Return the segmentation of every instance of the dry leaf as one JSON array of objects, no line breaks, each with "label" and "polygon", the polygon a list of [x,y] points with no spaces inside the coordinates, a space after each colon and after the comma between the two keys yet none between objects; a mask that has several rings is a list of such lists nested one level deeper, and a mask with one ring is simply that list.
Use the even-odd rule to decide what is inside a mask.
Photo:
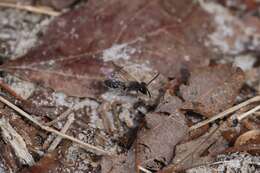
[{"label": "dry leaf", "polygon": [[235,143],[235,146],[241,146],[247,144],[260,144],[260,130],[256,129],[257,130],[251,130],[243,134],[238,137]]},{"label": "dry leaf", "polygon": [[210,49],[206,48],[203,43],[211,29],[209,17],[196,3],[192,3],[188,0],[183,1],[161,0],[134,0],[130,3],[127,1],[114,0],[100,1],[91,0],[81,7],[66,13],[61,16],[56,18],[50,25],[42,39],[42,44],[30,51],[22,57],[13,61],[9,61],[2,67],[7,71],[15,74],[22,78],[50,87],[57,91],[62,91],[69,95],[78,96],[91,96],[93,97],[102,92],[102,86],[100,80],[105,77],[111,70],[108,62],[113,60],[120,64],[137,65],[144,69],[157,70],[164,75],[172,77],[179,73],[180,69],[184,67],[186,68],[204,66],[208,64],[208,58],[214,56]]},{"label": "dry leaf", "polygon": [[29,168],[26,168],[21,171],[21,173],[47,173],[56,172],[56,170],[55,170],[58,164],[59,164],[56,154],[52,153],[48,153],[50,154],[47,154],[40,159],[36,164]]},{"label": "dry leaf", "polygon": [[143,128],[139,133],[137,141],[137,164],[150,169],[154,170],[158,170],[165,166],[169,164],[172,158],[175,145],[182,140],[187,133],[188,128],[185,122],[185,118],[183,114],[178,111],[178,109],[182,104],[181,100],[177,98],[173,98],[174,104],[172,101],[172,106],[176,110],[169,115],[153,113],[146,115],[147,128]]},{"label": "dry leaf", "polygon": [[228,108],[234,104],[235,99],[238,94],[241,87],[244,81],[244,75],[242,71],[238,68],[234,68],[229,65],[218,65],[214,66],[199,68],[191,72],[191,76],[189,80],[189,86],[183,85],[181,86],[180,91],[185,101],[183,109],[188,109],[201,114],[205,116],[210,117]]},{"label": "dry leaf", "polygon": [[260,129],[260,120],[256,117],[252,116],[248,118],[247,118],[242,121],[244,127],[248,129],[249,130],[253,130]]},{"label": "dry leaf", "polygon": [[[175,151],[175,156],[171,165],[170,165],[163,170],[162,173],[171,173],[175,171],[182,171],[187,169],[193,167],[193,165],[197,165],[205,163],[212,161],[213,157],[211,157],[211,153],[214,152],[225,149],[226,147],[226,141],[222,138],[221,134],[218,130],[218,128],[211,128],[209,132],[198,138],[194,140],[184,143],[177,145]],[[209,152],[206,156],[202,154]]]},{"label": "dry leaf", "polygon": [[135,169],[135,158],[133,150],[131,150],[127,152],[129,153],[125,153],[115,156],[104,156],[101,161],[101,173],[129,173],[136,172]]}]

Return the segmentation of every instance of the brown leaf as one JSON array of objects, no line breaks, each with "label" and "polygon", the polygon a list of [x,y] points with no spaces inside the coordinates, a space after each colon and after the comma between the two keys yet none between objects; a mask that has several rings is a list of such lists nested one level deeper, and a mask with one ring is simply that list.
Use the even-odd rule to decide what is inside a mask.
[{"label": "brown leaf", "polygon": [[56,172],[55,170],[57,166],[59,163],[56,157],[57,157],[56,154],[50,153],[52,154],[48,154],[42,157],[36,164],[29,168],[26,168],[21,171],[21,173],[45,173]]},{"label": "brown leaf", "polygon": [[252,117],[244,119],[242,122],[244,127],[248,129],[249,130],[253,130],[260,129],[260,120],[256,117],[252,116]]},{"label": "brown leaf", "polygon": [[133,150],[131,150],[127,153],[125,153],[115,156],[104,156],[101,161],[101,173],[129,173],[136,172],[135,169],[135,158]]},{"label": "brown leaf", "polygon": [[181,100],[177,98],[173,98],[173,102],[171,106],[176,110],[169,115],[170,116],[166,115],[157,113],[153,113],[146,115],[147,128],[143,128],[140,132],[138,136],[137,143],[137,163],[142,166],[150,169],[157,170],[161,169],[164,166],[168,164],[173,156],[173,153],[175,145],[182,140],[187,133],[188,128],[185,122],[185,118],[183,114],[178,111],[178,109],[182,104]]},{"label": "brown leaf", "polygon": [[86,4],[55,19],[50,25],[42,39],[42,44],[28,52],[27,54],[20,58],[6,63],[2,68],[23,78],[34,82],[41,83],[58,91],[62,91],[69,95],[78,96],[96,96],[102,88],[100,85],[100,79],[105,77],[111,70],[108,62],[112,60],[122,65],[127,64],[138,65],[142,67],[147,67],[152,71],[157,70],[164,75],[172,77],[179,73],[182,67],[192,68],[207,65],[209,58],[215,55],[208,49],[203,44],[210,30],[210,23],[208,15],[196,4],[192,3],[188,0],[181,1],[163,0],[134,0],[130,3],[127,1],[114,0],[102,1],[89,0]]},{"label": "brown leaf", "polygon": [[241,87],[244,81],[244,75],[242,71],[238,68],[234,68],[229,65],[219,65],[215,66],[202,68],[197,69],[192,72],[190,77],[188,86],[182,85],[180,91],[185,101],[183,109],[190,109],[205,116],[210,117],[226,109],[234,104],[235,99],[238,94]]},{"label": "brown leaf", "polygon": [[241,146],[247,144],[260,144],[260,130],[258,129],[254,130],[251,130],[245,133],[238,137],[235,143],[235,146]]},{"label": "brown leaf", "polygon": [[[209,132],[198,138],[194,140],[192,140],[188,142],[177,145],[175,151],[175,156],[173,160],[173,163],[161,171],[164,173],[171,173],[175,171],[182,171],[190,168],[194,166],[195,165],[199,165],[203,163],[207,163],[211,161],[213,159],[211,156],[212,151],[213,153],[219,150],[222,150],[226,148],[226,143],[224,139],[222,138],[221,134],[218,130],[218,128],[211,128]],[[206,152],[210,153],[205,155],[204,153],[208,153]]]}]

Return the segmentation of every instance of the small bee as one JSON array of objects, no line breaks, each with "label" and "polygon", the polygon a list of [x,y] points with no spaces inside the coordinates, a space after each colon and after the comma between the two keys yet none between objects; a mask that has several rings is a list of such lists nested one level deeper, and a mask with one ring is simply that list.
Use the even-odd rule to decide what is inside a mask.
[{"label": "small bee", "polygon": [[[151,94],[147,87],[159,76],[159,73],[154,76],[148,83],[142,82],[140,82],[135,79],[129,74],[124,70],[123,69],[123,68],[118,66],[114,64],[114,65],[121,74],[126,81],[127,82],[120,81],[122,80],[112,79],[108,79],[104,81],[105,86],[106,86],[109,88],[115,89],[119,89],[124,91],[128,93],[128,92],[135,91],[138,93],[139,92],[145,95],[149,95],[150,98],[151,96]],[[127,79],[127,78],[131,78],[132,80]]]}]

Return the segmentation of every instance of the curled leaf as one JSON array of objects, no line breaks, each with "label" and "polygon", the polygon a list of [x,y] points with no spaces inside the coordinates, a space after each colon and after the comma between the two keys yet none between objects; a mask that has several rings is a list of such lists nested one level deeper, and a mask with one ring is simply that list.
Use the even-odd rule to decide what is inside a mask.
[{"label": "curled leaf", "polygon": [[247,132],[246,132],[237,138],[236,143],[235,141],[235,146],[241,146],[247,144],[260,144],[260,130],[256,129],[257,130],[251,130]]}]

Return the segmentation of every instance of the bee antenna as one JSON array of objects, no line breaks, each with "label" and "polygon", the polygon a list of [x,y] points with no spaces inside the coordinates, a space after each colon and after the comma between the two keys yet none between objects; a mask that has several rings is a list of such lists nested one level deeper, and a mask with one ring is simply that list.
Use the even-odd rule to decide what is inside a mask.
[{"label": "bee antenna", "polygon": [[147,86],[151,84],[160,74],[161,73],[157,73],[146,85]]},{"label": "bee antenna", "polygon": [[147,88],[147,92],[150,98],[151,98],[151,94],[149,90]]}]

